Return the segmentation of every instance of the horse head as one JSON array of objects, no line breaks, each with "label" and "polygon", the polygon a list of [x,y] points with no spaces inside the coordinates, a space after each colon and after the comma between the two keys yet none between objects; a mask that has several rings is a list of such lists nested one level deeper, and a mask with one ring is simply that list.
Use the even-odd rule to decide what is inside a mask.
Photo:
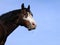
[{"label": "horse head", "polygon": [[36,28],[36,23],[34,19],[33,20],[33,15],[30,9],[30,5],[28,5],[28,8],[24,7],[24,2],[21,6],[21,11],[20,16],[19,16],[21,21],[20,24],[21,26],[25,26],[29,31]]}]

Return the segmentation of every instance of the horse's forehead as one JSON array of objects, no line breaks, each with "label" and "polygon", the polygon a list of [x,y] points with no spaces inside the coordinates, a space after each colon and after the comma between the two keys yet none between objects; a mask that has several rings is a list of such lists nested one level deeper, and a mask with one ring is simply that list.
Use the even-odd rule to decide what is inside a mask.
[{"label": "horse's forehead", "polygon": [[33,16],[32,12],[27,12],[29,16],[33,17]]},{"label": "horse's forehead", "polygon": [[30,10],[26,8],[24,8],[23,11],[28,12],[30,12]]},{"label": "horse's forehead", "polygon": [[30,12],[27,12],[28,16],[32,16]]}]

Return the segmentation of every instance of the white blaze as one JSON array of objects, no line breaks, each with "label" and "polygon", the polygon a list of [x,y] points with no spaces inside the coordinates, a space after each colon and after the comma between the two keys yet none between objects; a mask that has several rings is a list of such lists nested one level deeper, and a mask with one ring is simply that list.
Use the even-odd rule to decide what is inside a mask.
[{"label": "white blaze", "polygon": [[28,21],[32,24],[33,22],[36,26],[36,23],[33,18],[31,14],[28,12],[26,13],[28,13],[28,17],[27,18],[23,17],[23,19]]}]

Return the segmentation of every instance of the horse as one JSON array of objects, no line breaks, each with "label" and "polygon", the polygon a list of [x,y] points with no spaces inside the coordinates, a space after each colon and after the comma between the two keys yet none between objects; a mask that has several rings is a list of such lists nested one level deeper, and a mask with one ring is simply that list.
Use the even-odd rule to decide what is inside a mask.
[{"label": "horse", "polygon": [[1,15],[0,18],[0,45],[4,45],[8,36],[16,29],[19,25],[22,26],[26,27],[28,30],[29,31],[30,31],[36,28],[36,23],[34,19],[33,20],[33,15],[30,9],[30,5],[28,5],[27,9],[24,5],[24,3],[22,3],[21,8],[22,9],[18,9],[10,11]]}]

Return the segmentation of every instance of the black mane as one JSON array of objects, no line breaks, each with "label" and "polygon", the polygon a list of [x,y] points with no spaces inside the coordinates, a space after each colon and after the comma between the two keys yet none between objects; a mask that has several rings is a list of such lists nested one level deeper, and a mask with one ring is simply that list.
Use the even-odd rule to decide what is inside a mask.
[{"label": "black mane", "polygon": [[18,12],[19,14],[21,10],[19,9],[11,11],[10,11],[1,15],[0,18],[1,19],[3,20],[8,19],[8,18],[13,16],[17,14]]},{"label": "black mane", "polygon": [[[16,14],[21,13],[21,10],[19,9],[17,10],[10,11],[6,13],[1,15],[0,18],[0,20],[5,21],[4,23],[8,23],[13,21],[18,18],[18,15]],[[15,16],[14,17],[14,15],[15,15]]]}]

